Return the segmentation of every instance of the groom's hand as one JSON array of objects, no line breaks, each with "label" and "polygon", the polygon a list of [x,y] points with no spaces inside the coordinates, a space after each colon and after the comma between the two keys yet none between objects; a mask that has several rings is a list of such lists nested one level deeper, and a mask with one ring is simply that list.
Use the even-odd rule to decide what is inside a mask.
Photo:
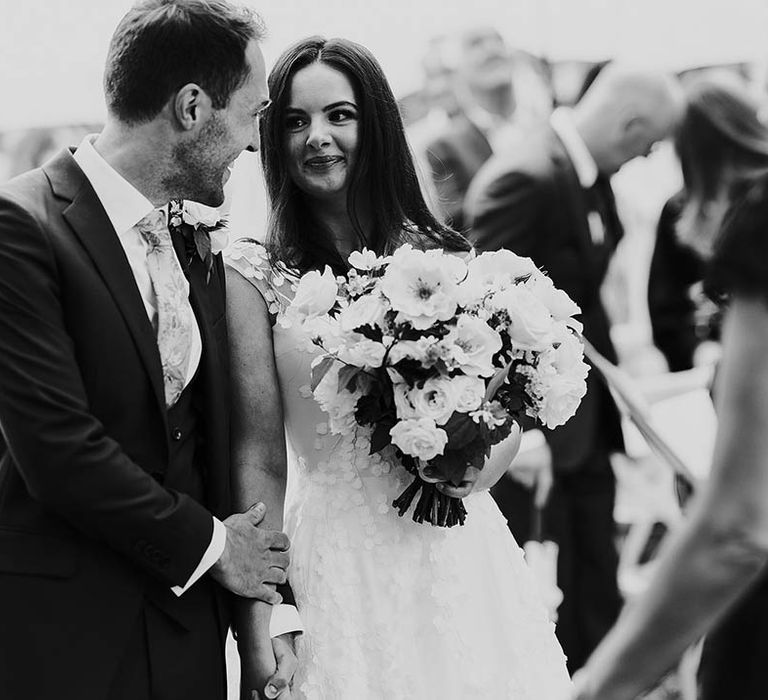
[{"label": "groom's hand", "polygon": [[219,559],[210,570],[213,577],[220,585],[240,596],[259,599],[273,605],[281,603],[282,598],[274,589],[275,585],[285,583],[287,579],[286,569],[289,563],[288,549],[290,545],[288,537],[282,532],[262,529],[258,527],[266,512],[265,504],[257,503],[244,513],[235,514],[223,521],[227,533],[224,551]]}]

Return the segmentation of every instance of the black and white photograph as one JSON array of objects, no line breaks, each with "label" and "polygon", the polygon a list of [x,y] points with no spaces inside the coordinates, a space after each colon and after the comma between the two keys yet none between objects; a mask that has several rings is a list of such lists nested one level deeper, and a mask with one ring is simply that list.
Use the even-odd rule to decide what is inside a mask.
[{"label": "black and white photograph", "polygon": [[0,0],[0,391],[0,700],[765,700],[768,696],[768,338],[768,3],[761,0],[494,0]]}]

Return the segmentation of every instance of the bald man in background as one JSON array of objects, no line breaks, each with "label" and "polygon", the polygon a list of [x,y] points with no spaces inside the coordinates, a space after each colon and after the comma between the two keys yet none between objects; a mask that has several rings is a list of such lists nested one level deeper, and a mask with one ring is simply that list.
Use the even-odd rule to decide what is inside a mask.
[{"label": "bald man in background", "polygon": [[[531,258],[581,307],[584,336],[611,362],[618,360],[610,337],[610,324],[599,294],[611,256],[623,234],[609,179],[628,160],[649,154],[654,144],[670,135],[682,111],[682,95],[673,77],[612,63],[603,70],[574,109],[557,108],[548,125],[511,149],[494,155],[480,170],[468,190],[464,213],[473,242],[480,251],[506,249]],[[612,398],[593,369],[587,380],[587,394],[574,418],[556,430],[529,430],[524,437],[529,449],[519,455],[509,473],[495,488],[494,495],[520,545],[530,538],[535,505],[544,506],[544,536],[559,543],[558,583],[564,595],[556,627],[572,673],[582,665],[617,617],[621,604],[616,579],[618,556],[614,543],[615,480],[608,456],[623,449],[619,415]]]}]

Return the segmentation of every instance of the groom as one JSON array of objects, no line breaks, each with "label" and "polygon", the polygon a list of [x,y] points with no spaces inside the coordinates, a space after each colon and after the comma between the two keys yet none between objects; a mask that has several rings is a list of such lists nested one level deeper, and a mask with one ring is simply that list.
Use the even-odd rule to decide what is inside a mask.
[{"label": "groom", "polygon": [[224,638],[229,621],[227,592],[279,604],[275,586],[285,582],[289,543],[284,533],[259,529],[263,505],[230,517],[227,339],[222,261],[195,244],[191,227],[167,227],[167,204],[174,197],[220,206],[230,165],[243,149],[258,149],[258,113],[269,104],[260,42],[265,30],[256,16],[217,0],[148,0],[127,13],[112,39],[105,74],[108,119],[103,132],[0,188],[0,696],[5,700],[168,700],[225,698]]}]

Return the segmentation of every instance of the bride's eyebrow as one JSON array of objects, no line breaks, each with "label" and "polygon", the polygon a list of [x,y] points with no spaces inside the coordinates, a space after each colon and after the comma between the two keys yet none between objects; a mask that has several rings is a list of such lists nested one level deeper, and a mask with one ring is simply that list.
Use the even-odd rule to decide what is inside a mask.
[{"label": "bride's eyebrow", "polygon": [[354,103],[349,101],[343,100],[344,101],[339,101],[326,106],[322,109],[325,112],[341,107],[351,107],[357,110],[357,105]]}]

